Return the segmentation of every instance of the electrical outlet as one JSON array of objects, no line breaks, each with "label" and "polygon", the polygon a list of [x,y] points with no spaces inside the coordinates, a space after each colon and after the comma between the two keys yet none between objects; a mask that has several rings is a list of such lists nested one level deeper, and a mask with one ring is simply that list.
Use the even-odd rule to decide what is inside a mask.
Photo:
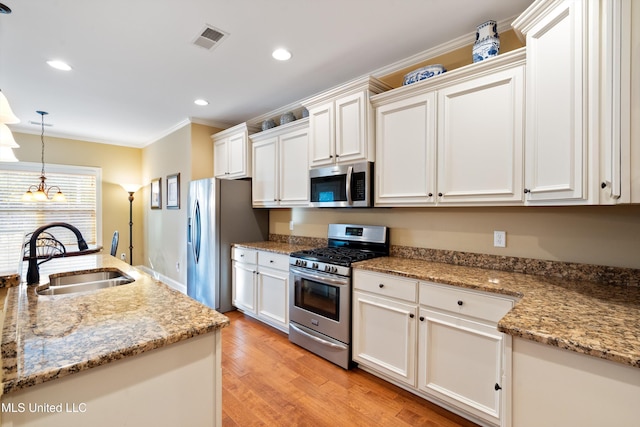
[{"label": "electrical outlet", "polygon": [[504,231],[494,231],[494,247],[506,247],[506,232]]},{"label": "electrical outlet", "polygon": [[121,260],[126,261],[126,255],[125,253],[121,253],[120,258]]},{"label": "electrical outlet", "polygon": [[292,231],[294,230],[294,222],[292,219],[289,223],[289,230]]}]

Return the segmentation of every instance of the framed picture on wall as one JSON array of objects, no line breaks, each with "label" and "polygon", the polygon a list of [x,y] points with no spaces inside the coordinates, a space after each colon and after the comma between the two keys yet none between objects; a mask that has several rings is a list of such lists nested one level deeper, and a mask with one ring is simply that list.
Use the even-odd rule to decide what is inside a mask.
[{"label": "framed picture on wall", "polygon": [[167,209],[180,209],[180,173],[175,174],[166,176],[167,200],[166,205]]},{"label": "framed picture on wall", "polygon": [[162,209],[161,192],[161,178],[156,178],[151,181],[150,201],[150,205],[151,209]]}]

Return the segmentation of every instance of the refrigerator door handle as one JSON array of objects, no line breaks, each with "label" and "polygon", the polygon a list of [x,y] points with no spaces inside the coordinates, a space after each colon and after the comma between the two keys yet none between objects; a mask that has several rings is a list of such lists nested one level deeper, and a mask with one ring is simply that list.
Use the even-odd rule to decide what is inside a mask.
[{"label": "refrigerator door handle", "polygon": [[193,245],[192,243],[193,253],[194,258],[196,265],[199,261],[200,250],[201,242],[201,216],[199,203],[196,199],[194,211],[194,225],[192,231],[192,237]]}]

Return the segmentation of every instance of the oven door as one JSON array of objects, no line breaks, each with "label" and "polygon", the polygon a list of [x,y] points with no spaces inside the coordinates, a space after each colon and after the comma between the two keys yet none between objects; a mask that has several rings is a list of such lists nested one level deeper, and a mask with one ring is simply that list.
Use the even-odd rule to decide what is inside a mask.
[{"label": "oven door", "polygon": [[290,290],[289,297],[290,317],[291,321],[347,344],[350,342],[350,317],[351,291],[350,278],[321,272],[311,271],[290,265]]}]

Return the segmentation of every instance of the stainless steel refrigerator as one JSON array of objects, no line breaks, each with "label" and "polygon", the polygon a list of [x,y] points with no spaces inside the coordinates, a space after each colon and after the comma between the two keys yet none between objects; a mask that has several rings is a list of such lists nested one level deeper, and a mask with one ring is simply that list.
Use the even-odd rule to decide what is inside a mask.
[{"label": "stainless steel refrigerator", "polygon": [[224,312],[232,310],[232,284],[231,245],[237,243],[268,240],[268,210],[253,209],[251,198],[251,180],[222,180],[212,178],[192,181],[189,186],[188,201],[187,246],[187,295],[214,309]]}]

